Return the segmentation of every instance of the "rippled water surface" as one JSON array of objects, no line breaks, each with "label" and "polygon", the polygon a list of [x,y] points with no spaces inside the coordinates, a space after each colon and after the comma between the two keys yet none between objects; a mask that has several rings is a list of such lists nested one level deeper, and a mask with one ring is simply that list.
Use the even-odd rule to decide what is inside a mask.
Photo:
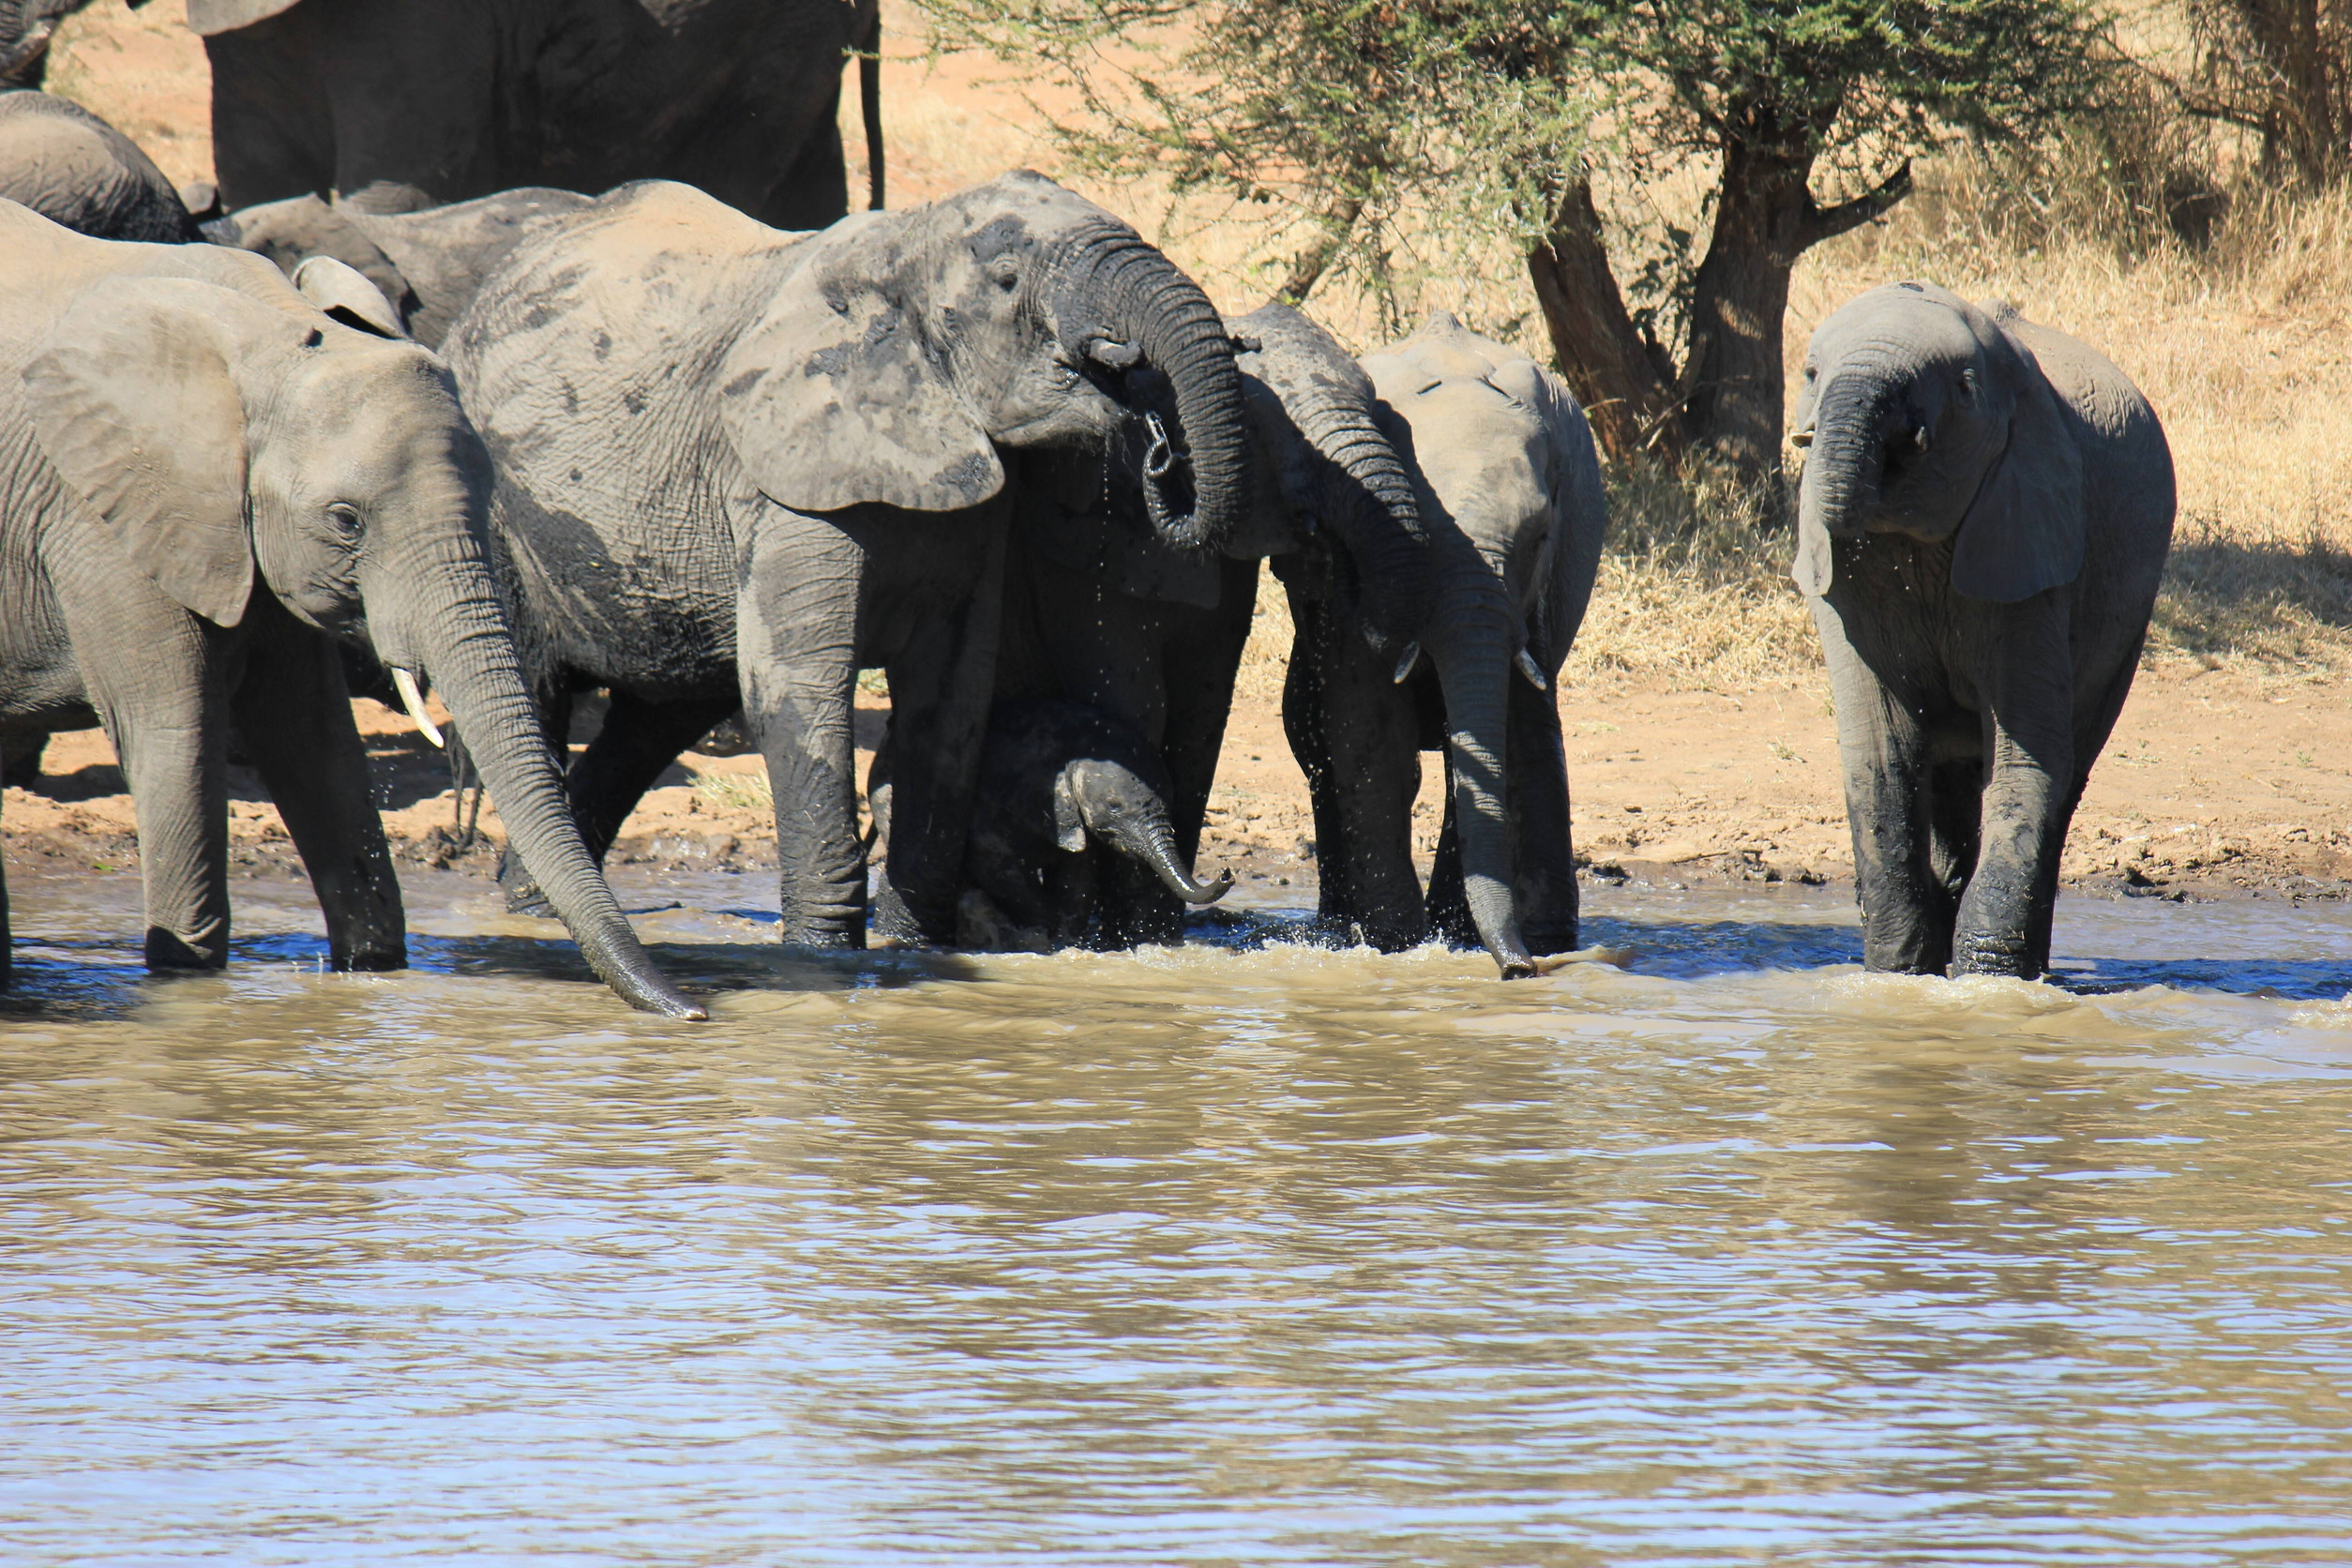
[{"label": "rippled water surface", "polygon": [[1335,953],[1262,942],[1262,919],[1179,952],[1107,957],[790,958],[769,945],[764,878],[624,884],[667,962],[717,997],[710,1024],[675,1026],[626,1014],[535,924],[495,917],[481,884],[431,875],[411,882],[419,971],[389,978],[319,975],[315,910],[282,884],[239,887],[240,961],[227,976],[152,982],[137,972],[134,882],[16,882],[21,989],[0,1007],[0,1559],[12,1562],[1878,1564],[2344,1562],[2352,1534],[2352,917],[2337,907],[2065,902],[2062,987],[1868,978],[1841,897],[1596,892],[1591,936],[1635,956],[1506,988],[1478,955]]}]

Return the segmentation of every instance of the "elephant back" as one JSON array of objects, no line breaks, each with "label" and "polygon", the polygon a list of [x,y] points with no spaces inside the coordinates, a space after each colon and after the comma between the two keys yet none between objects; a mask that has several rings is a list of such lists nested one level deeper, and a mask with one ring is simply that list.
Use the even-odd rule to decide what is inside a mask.
[{"label": "elephant back", "polygon": [[101,119],[68,100],[33,89],[0,90],[0,196],[22,203],[68,229],[98,238],[171,243],[190,243],[202,237],[170,181],[133,141]]}]

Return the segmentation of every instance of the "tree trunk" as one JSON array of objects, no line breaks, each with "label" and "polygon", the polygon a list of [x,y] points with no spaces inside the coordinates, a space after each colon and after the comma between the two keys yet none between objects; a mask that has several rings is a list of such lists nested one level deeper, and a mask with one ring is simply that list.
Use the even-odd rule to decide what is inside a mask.
[{"label": "tree trunk", "polygon": [[1598,443],[1615,463],[1646,450],[1675,462],[1683,454],[1682,428],[1673,415],[1676,400],[1674,369],[1664,352],[1634,326],[1611,268],[1589,179],[1580,174],[1568,185],[1554,210],[1545,241],[1528,256],[1530,274],[1560,369],[1583,408]]}]

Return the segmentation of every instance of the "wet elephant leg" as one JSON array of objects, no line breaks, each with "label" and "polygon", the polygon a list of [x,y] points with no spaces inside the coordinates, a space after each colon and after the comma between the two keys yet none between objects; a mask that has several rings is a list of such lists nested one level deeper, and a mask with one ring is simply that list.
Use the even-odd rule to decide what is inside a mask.
[{"label": "wet elephant leg", "polygon": [[339,655],[329,639],[296,625],[272,603],[258,600],[248,612],[254,633],[230,705],[250,761],[271,796],[309,876],[324,919],[333,964],[338,970],[382,971],[406,967],[404,908],[378,809],[365,749],[355,728]]},{"label": "wet elephant leg", "polygon": [[739,697],[732,690],[710,699],[649,701],[615,688],[600,730],[570,769],[566,781],[567,793],[587,847],[601,864],[624,823],[644,794],[680,755],[739,708]]},{"label": "wet elephant leg", "polygon": [[1930,877],[1940,917],[1948,924],[1952,917],[1978,860],[1984,780],[1984,724],[1981,715],[1955,709],[1939,718],[1930,731],[1930,764],[1926,780],[1926,811],[1930,836]]},{"label": "wet elephant leg", "polygon": [[[1455,792],[1449,771],[1441,829],[1434,853],[1427,897],[1427,917],[1431,930],[1450,947],[1479,947],[1481,940],[1468,901]],[[1447,768],[1448,762],[1442,755],[1438,765]]]},{"label": "wet elephant leg", "polygon": [[194,644],[208,639],[191,626],[184,644],[153,650],[135,693],[108,689],[111,682],[94,679],[92,695],[133,796],[146,916],[145,962],[155,970],[221,968],[227,963],[231,925],[227,883],[225,741],[229,715],[220,661]]},{"label": "wet elephant leg", "polygon": [[[846,528],[765,504],[749,522],[737,610],[737,659],[743,706],[767,766],[775,807],[779,866],[780,941],[823,947],[860,948],[866,946],[867,864],[858,824],[852,718],[859,621],[870,565],[865,544]],[[903,798],[895,776],[891,831],[895,854]],[[894,758],[906,743],[901,733],[894,736]]]},{"label": "wet elephant leg", "polygon": [[2006,617],[1994,654],[1988,776],[1983,797],[1979,858],[1956,913],[1952,972],[2038,977],[2047,963],[2047,907],[2054,905],[2058,861],[2077,789],[2071,665],[2062,615],[2034,613],[2043,607],[2029,601]]},{"label": "wet elephant leg", "polygon": [[1422,891],[1411,859],[1410,812],[1421,783],[1420,720],[1414,690],[1394,683],[1392,671],[1321,604],[1295,592],[1290,596],[1296,631],[1284,699],[1285,728],[1309,787],[1316,825],[1320,915],[1339,934],[1360,929],[1364,942],[1392,952],[1417,944],[1428,932]]},{"label": "wet elephant leg", "polygon": [[894,582],[893,591],[928,607],[916,612],[886,661],[891,692],[893,741],[889,853],[878,893],[877,927],[897,939],[952,943],[972,804],[994,690],[996,653],[1003,611],[1005,527],[1002,516],[991,521],[897,525],[941,530],[935,536],[902,548],[896,560],[921,559],[923,584]]},{"label": "wet elephant leg", "polygon": [[12,941],[6,877],[5,858],[0,856],[0,992],[9,988],[12,976]]},{"label": "wet elephant leg", "polygon": [[1840,611],[1826,601],[1815,601],[1814,612],[1831,678],[1845,797],[1853,844],[1867,969],[1907,973],[1943,973],[1952,959],[1952,908],[1932,865],[1927,803],[1930,742],[1922,704],[1887,688],[1846,638]]},{"label": "wet elephant leg", "polygon": [[1508,688],[1509,760],[1505,796],[1514,849],[1513,897],[1522,935],[1531,955],[1574,951],[1578,942],[1579,906],[1573,851],[1570,794],[1559,714],[1555,701],[1515,674]]},{"label": "wet elephant leg", "polygon": [[[558,776],[567,776],[571,761],[570,745],[575,693],[557,677],[534,690],[541,734]],[[505,904],[509,912],[554,919],[553,909],[511,847],[501,852],[496,879],[505,895]]]}]

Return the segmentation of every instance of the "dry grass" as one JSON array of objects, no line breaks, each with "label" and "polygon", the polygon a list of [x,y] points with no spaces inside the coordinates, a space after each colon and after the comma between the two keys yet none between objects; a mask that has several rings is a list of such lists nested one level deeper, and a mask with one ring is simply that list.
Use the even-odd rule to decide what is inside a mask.
[{"label": "dry grass", "polygon": [[[1886,222],[1817,249],[1797,269],[1787,327],[1792,373],[1812,324],[1855,292],[1895,277],[1927,278],[1977,296],[1998,296],[2105,350],[2143,386],[2166,422],[2179,467],[2182,521],[2148,656],[2352,671],[2352,196],[2290,203],[2250,196],[2245,186],[2202,251],[2164,237],[2144,193],[2201,152],[2170,129],[2132,128],[2072,141],[2030,175],[1962,158],[1923,168],[1920,192]],[[1613,538],[1571,672],[1577,681],[1661,680],[1692,687],[1801,679],[1817,659],[1802,606],[1786,578],[1787,540],[1753,529],[1753,508],[1719,483],[1612,475]],[[1009,82],[1007,67],[968,59],[921,60],[921,19],[891,0],[886,104],[893,205],[917,203],[1019,165],[1055,169],[1044,124],[1068,107],[1048,84]],[[63,28],[52,83],[128,129],[179,180],[209,173],[204,56],[184,27],[182,0],[161,0],[140,10],[95,5]],[[1407,238],[1394,261],[1394,300],[1337,283],[1312,309],[1345,342],[1368,349],[1440,307],[1544,358],[1547,354],[1515,256],[1435,233]],[[1288,259],[1288,239],[1266,208],[1072,181],[1153,234],[1230,310],[1254,307]],[[1244,689],[1277,690],[1290,627],[1279,587],[1268,580],[1244,675]],[[1613,193],[1629,222],[1687,221],[1691,189]],[[863,161],[852,94],[843,112],[853,165]]]},{"label": "dry grass", "polygon": [[705,804],[723,810],[770,813],[774,809],[770,780],[763,769],[750,771],[698,774],[693,780],[694,794]]}]

